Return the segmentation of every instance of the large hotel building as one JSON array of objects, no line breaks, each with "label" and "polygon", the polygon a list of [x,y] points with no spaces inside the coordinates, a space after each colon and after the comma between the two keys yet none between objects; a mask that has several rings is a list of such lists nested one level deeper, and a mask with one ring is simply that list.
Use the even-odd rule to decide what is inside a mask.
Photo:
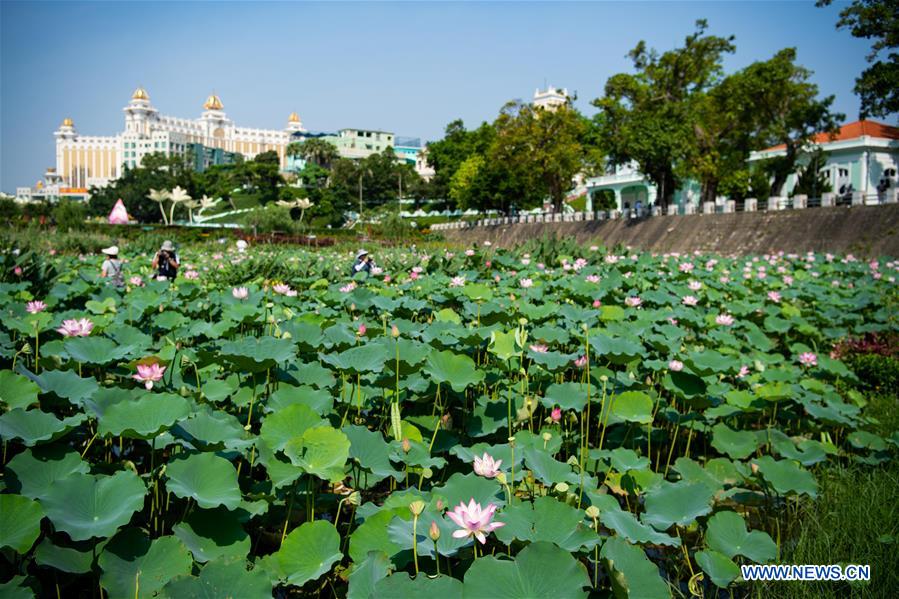
[{"label": "large hotel building", "polygon": [[91,187],[101,187],[118,178],[126,168],[136,168],[147,154],[160,152],[166,155],[183,155],[200,172],[211,165],[232,163],[239,154],[248,160],[263,152],[276,151],[283,171],[302,168],[301,162],[287,155],[287,145],[311,137],[321,137],[333,142],[342,156],[356,159],[363,158],[388,146],[393,146],[399,158],[414,164],[421,175],[426,177],[434,173],[427,167],[421,147],[396,146],[394,133],[368,130],[343,129],[336,133],[309,133],[304,127],[296,112],[290,114],[283,130],[262,129],[236,126],[227,116],[221,99],[215,94],[210,95],[203,104],[203,111],[197,120],[161,115],[152,104],[146,90],[140,87],[133,92],[130,102],[124,108],[125,130],[114,136],[88,136],[79,134],[72,119],[66,117],[54,135],[56,142],[56,167],[47,169],[44,179],[34,187],[17,188],[17,199],[24,201],[35,199],[87,198]]}]

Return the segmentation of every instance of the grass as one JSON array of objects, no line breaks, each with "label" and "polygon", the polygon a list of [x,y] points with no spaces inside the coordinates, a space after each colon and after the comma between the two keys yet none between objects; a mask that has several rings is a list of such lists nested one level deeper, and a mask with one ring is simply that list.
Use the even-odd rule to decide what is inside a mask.
[{"label": "grass", "polygon": [[[807,599],[857,597],[862,598],[891,598],[899,596],[899,478],[899,463],[893,460],[878,467],[855,464],[830,466],[815,473],[820,486],[818,499],[805,506],[792,533],[793,543],[785,542],[780,564],[867,564],[871,566],[871,581],[854,583],[825,581],[815,582],[776,582],[754,583],[749,596],[768,599]],[[899,429],[899,398],[895,395],[885,394],[870,398],[869,414],[877,418],[874,432],[886,436]]]}]

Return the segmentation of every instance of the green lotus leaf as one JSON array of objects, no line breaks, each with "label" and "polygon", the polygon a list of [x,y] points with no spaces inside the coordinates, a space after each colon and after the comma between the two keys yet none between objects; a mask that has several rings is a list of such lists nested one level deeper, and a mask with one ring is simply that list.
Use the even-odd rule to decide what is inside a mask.
[{"label": "green lotus leaf", "polygon": [[494,599],[519,599],[525,597],[579,598],[588,596],[584,589],[591,584],[586,568],[568,552],[548,542],[536,542],[530,544],[517,554],[514,560],[498,559],[492,556],[482,557],[471,564],[464,577],[463,597],[490,597]]},{"label": "green lotus leaf", "polygon": [[505,496],[501,485],[494,479],[488,479],[472,473],[464,474],[457,472],[452,475],[444,484],[433,488],[432,492],[434,496],[438,496],[443,498],[448,509],[452,509],[463,502],[467,504],[471,499],[485,507],[488,503],[493,503],[500,507],[505,506]]},{"label": "green lotus leaf", "polygon": [[143,507],[146,488],[143,481],[130,470],[118,472],[111,476],[93,475],[76,472],[55,482],[41,501],[47,515],[57,530],[65,532],[75,541],[87,540],[96,537],[109,537],[120,527],[128,523],[135,512]]},{"label": "green lotus leaf", "polygon": [[135,401],[123,401],[109,407],[99,420],[98,431],[101,436],[109,435],[140,439],[150,439],[155,437],[189,415],[192,407],[184,397],[171,393],[144,393]]},{"label": "green lotus leaf", "polygon": [[490,301],[493,299],[493,292],[487,285],[480,283],[469,283],[464,286],[461,291],[465,295],[470,299],[477,302]]},{"label": "green lotus leaf", "polygon": [[817,484],[813,475],[799,466],[791,460],[776,460],[770,456],[764,456],[755,461],[761,474],[777,493],[785,495],[792,493],[806,494],[813,498],[817,496]]},{"label": "green lotus leaf", "polygon": [[53,544],[49,538],[45,538],[37,547],[34,554],[35,562],[40,565],[54,568],[63,572],[78,574],[84,574],[91,571],[94,558],[91,550],[80,551],[76,549],[61,547]]},{"label": "green lotus leaf", "polygon": [[36,596],[33,589],[25,585],[26,576],[15,576],[5,583],[0,583],[0,595],[5,599],[32,599]]},{"label": "green lotus leaf", "polygon": [[711,444],[718,451],[727,455],[733,459],[742,459],[747,457],[755,452],[759,444],[759,440],[753,431],[740,431],[734,430],[722,423],[718,423],[712,429],[713,436]]},{"label": "green lotus leaf", "polygon": [[572,467],[568,464],[554,459],[551,455],[541,449],[528,448],[523,450],[526,465],[533,471],[535,477],[546,485],[553,485],[561,482],[565,482],[575,484],[579,484],[579,476],[572,471]]},{"label": "green lotus leaf", "polygon": [[64,435],[82,422],[86,418],[82,413],[60,420],[55,415],[36,409],[27,410],[19,409],[14,409],[0,416],[0,437],[4,440],[20,438],[27,447],[32,447],[41,443],[54,440]]},{"label": "green lotus leaf", "polygon": [[454,391],[461,393],[469,386],[479,383],[484,379],[484,372],[477,369],[472,359],[466,355],[458,354],[448,351],[432,351],[429,355],[423,369],[426,374],[430,376],[433,382],[443,384],[449,384]]},{"label": "green lotus leaf", "polygon": [[307,472],[325,480],[336,482],[341,480],[344,476],[346,463],[349,457],[350,441],[344,433],[329,426],[320,426],[308,429],[300,436],[294,438],[285,445],[284,452],[293,464],[300,467]]},{"label": "green lotus leaf", "polygon": [[7,409],[11,410],[16,408],[25,409],[38,401],[38,395],[40,391],[40,387],[34,382],[23,376],[8,370],[0,371],[0,404],[5,405]]},{"label": "green lotus leaf", "polygon": [[[780,430],[776,429],[768,429],[767,434],[773,450],[783,457],[797,461],[804,466],[810,466],[820,462],[826,459],[828,451],[825,445],[819,441],[811,439],[802,439],[797,443]],[[852,432],[849,437],[851,442]]]},{"label": "green lotus leaf", "polygon": [[88,473],[90,468],[88,463],[82,460],[78,453],[59,445],[49,445],[26,450],[13,458],[7,465],[7,485],[13,490],[24,496],[34,499],[43,499],[49,492],[56,482],[65,478],[74,473]]},{"label": "green lotus leaf", "polygon": [[101,570],[100,583],[111,597],[151,598],[171,580],[177,576],[189,574],[193,563],[189,552],[179,539],[173,536],[164,536],[151,541],[138,529],[128,529],[118,534],[106,546],[97,563]]},{"label": "green lotus leaf", "polygon": [[397,470],[390,461],[390,447],[380,432],[376,431],[371,431],[361,426],[345,426],[342,430],[350,442],[349,457],[356,461],[361,467],[369,471],[374,475],[371,482],[376,482],[388,476],[394,476],[398,481],[403,476],[402,472]]},{"label": "green lotus leaf", "polygon": [[41,373],[33,379],[45,393],[53,393],[61,398],[69,400],[77,404],[86,398],[91,397],[100,387],[94,378],[80,378],[76,372],[64,370],[52,370]]},{"label": "green lotus leaf", "polygon": [[267,336],[262,337],[245,337],[241,339],[224,343],[221,349],[221,356],[235,364],[240,368],[249,372],[260,372],[291,359],[296,356],[296,347],[291,341]]},{"label": "green lotus leaf", "polygon": [[[574,410],[579,411],[584,409],[587,403],[588,395],[588,385],[572,382],[551,384],[546,390],[544,397],[540,399],[541,404],[548,408],[558,406],[565,410]],[[593,387],[591,393],[593,401],[599,405],[598,389]]]},{"label": "green lotus leaf", "polygon": [[605,322],[614,322],[624,320],[626,316],[624,309],[620,306],[612,305],[604,305],[600,307],[600,319]]},{"label": "green lotus leaf", "polygon": [[646,424],[652,422],[653,414],[653,402],[649,395],[640,391],[627,391],[611,397],[611,404],[610,413],[613,420]]},{"label": "green lotus leaf", "polygon": [[446,576],[440,576],[433,578],[423,575],[413,578],[407,573],[399,572],[380,580],[376,583],[370,596],[387,599],[399,599],[409,597],[430,597],[444,599],[461,599],[463,595],[463,586],[462,582],[454,578]]},{"label": "green lotus leaf", "polygon": [[636,357],[644,354],[645,350],[641,343],[624,338],[616,337],[611,337],[604,335],[598,335],[597,337],[591,338],[590,342],[597,356],[610,361],[616,364],[623,364],[632,360]]},{"label": "green lotus leaf", "polygon": [[721,588],[726,588],[736,579],[741,576],[740,567],[725,555],[711,550],[706,551],[697,551],[694,555],[696,561],[702,569],[709,577],[715,585]]},{"label": "green lotus leaf", "polygon": [[583,511],[548,496],[537,497],[533,503],[519,503],[506,507],[495,520],[506,523],[504,527],[497,529],[494,534],[502,542],[507,545],[516,539],[520,541],[545,541],[553,543],[569,552],[576,552],[585,549],[591,549],[600,542],[600,537],[584,520]]},{"label": "green lotus leaf", "polygon": [[394,509],[384,508],[366,518],[350,535],[349,554],[352,560],[357,563],[361,562],[372,552],[382,553],[390,558],[402,551],[401,547],[391,539],[388,533],[388,526],[398,512],[404,509],[408,512],[408,507]]},{"label": "green lotus leaf", "polygon": [[648,490],[645,495],[645,503],[646,511],[643,516],[643,520],[658,530],[663,531],[668,529],[672,525],[685,526],[691,523],[697,518],[711,512],[711,500],[714,493],[701,483],[689,483],[684,481],[676,483],[664,483],[658,487]]},{"label": "green lotus leaf", "polygon": [[377,583],[388,576],[391,568],[391,563],[387,555],[379,551],[371,551],[364,560],[359,563],[354,564],[352,571],[348,577],[348,586],[347,599],[368,599],[372,594]]},{"label": "green lotus leaf", "polygon": [[64,345],[65,352],[74,360],[83,363],[103,365],[124,358],[132,349],[128,346],[123,346],[108,338],[96,336],[76,337],[65,340]]},{"label": "green lotus leaf", "polygon": [[610,574],[613,592],[617,599],[668,599],[672,596],[668,587],[659,574],[658,567],[649,560],[641,548],[633,545],[622,539],[614,537],[607,540],[600,552],[600,556],[606,569]]},{"label": "green lotus leaf", "polygon": [[[727,481],[730,484],[736,484],[740,476],[732,469],[733,479],[726,481],[719,476],[720,472],[715,471],[707,465],[705,469],[696,462],[688,458],[681,457],[677,459],[674,465],[674,470],[679,473],[684,481],[691,483],[700,483],[704,485],[713,493],[717,493],[723,489]],[[730,464],[724,457],[717,460]]]},{"label": "green lotus leaf", "polygon": [[700,377],[685,371],[668,372],[663,379],[663,387],[680,397],[687,399],[693,399],[705,395],[707,388],[705,381]]},{"label": "green lotus leaf", "polygon": [[190,440],[193,444],[208,448],[212,447],[216,448],[240,446],[245,437],[245,430],[235,416],[223,411],[213,409],[207,405],[193,414],[187,419],[181,421],[170,431],[176,436]]},{"label": "green lotus leaf", "polygon": [[306,430],[320,425],[324,423],[322,418],[308,406],[300,404],[294,404],[267,416],[263,421],[260,431],[260,436],[273,451],[282,451],[290,440],[303,434]]},{"label": "green lotus leaf", "polygon": [[707,521],[706,542],[709,548],[722,554],[729,558],[733,558],[737,555],[743,556],[755,562],[762,563],[774,560],[777,556],[778,551],[777,546],[767,533],[760,531],[747,531],[745,522],[743,517],[733,511],[723,511],[715,514]]},{"label": "green lotus leaf", "polygon": [[490,343],[488,347],[488,351],[504,362],[512,358],[520,355],[521,351],[516,344],[515,337],[515,331],[510,332],[494,331],[491,335]]},{"label": "green lotus leaf", "polygon": [[229,510],[235,510],[241,502],[241,494],[236,471],[230,461],[211,453],[197,453],[173,460],[167,464],[165,475],[167,476],[166,488],[177,497],[194,499],[201,508],[214,508],[222,504]]},{"label": "green lotus leaf", "polygon": [[610,495],[593,495],[590,500],[600,509],[599,521],[605,526],[635,544],[648,543],[658,545],[681,546],[679,538],[670,536],[664,533],[657,532],[654,528],[641,522],[630,512],[622,510],[616,499]]},{"label": "green lotus leaf", "polygon": [[231,512],[221,507],[207,510],[199,508],[191,512],[187,519],[173,526],[173,532],[193,554],[195,560],[202,563],[217,559],[246,558],[251,546],[249,536],[243,528],[236,512]]},{"label": "green lotus leaf", "polygon": [[301,586],[311,580],[316,580],[329,571],[333,564],[341,560],[343,556],[340,550],[340,535],[331,523],[319,520],[314,522],[306,522],[287,535],[278,551],[265,559],[266,567],[275,580],[279,580],[292,585]]},{"label": "green lotus leaf", "polygon": [[202,383],[202,392],[204,397],[210,401],[217,403],[224,401],[231,395],[237,391],[239,384],[239,380],[237,376],[231,376],[223,380],[215,379]]},{"label": "green lotus leaf", "polygon": [[281,384],[276,392],[272,393],[265,405],[266,412],[277,412],[293,405],[302,405],[310,408],[314,412],[322,416],[326,415],[332,411],[335,398],[329,389],[319,389],[308,386],[295,387],[290,385]]},{"label": "green lotus leaf", "polygon": [[370,342],[341,352],[335,355],[327,354],[322,356],[322,360],[341,370],[357,373],[372,372],[381,372],[391,357],[386,347],[379,343]]},{"label": "green lotus leaf", "polygon": [[851,432],[848,436],[847,439],[852,446],[858,449],[867,449],[873,451],[886,451],[887,447],[885,440],[881,437],[867,431],[860,430]]},{"label": "green lotus leaf", "polygon": [[716,351],[708,349],[700,352],[691,352],[688,356],[687,361],[693,370],[695,372],[701,376],[716,375],[729,372],[736,369],[738,370],[740,366],[739,360]]},{"label": "green lotus leaf", "polygon": [[643,456],[638,455],[634,450],[620,447],[613,450],[601,450],[603,451],[592,450],[589,452],[591,460],[602,460],[608,463],[615,471],[623,473],[632,470],[641,470],[648,469],[650,465],[649,459]]},{"label": "green lotus leaf", "polygon": [[20,554],[24,554],[28,552],[40,534],[40,523],[44,516],[44,511],[38,502],[23,496],[10,494],[0,494],[0,548],[10,548]]},{"label": "green lotus leaf", "polygon": [[164,587],[161,595],[173,599],[270,599],[272,595],[272,584],[265,572],[260,567],[248,572],[245,560],[217,560],[209,562],[200,572],[198,577],[184,576],[175,578]]}]

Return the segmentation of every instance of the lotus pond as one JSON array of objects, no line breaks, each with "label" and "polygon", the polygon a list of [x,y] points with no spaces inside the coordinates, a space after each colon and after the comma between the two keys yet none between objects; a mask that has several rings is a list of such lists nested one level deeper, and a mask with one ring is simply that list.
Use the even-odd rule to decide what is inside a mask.
[{"label": "lotus pond", "polygon": [[254,249],[249,255],[201,247],[184,249],[182,273],[173,284],[155,281],[143,256],[126,265],[126,288],[117,291],[96,278],[100,257],[55,257],[52,277],[19,270],[22,280],[0,284],[0,434],[3,444],[0,507],[0,595],[15,597],[415,597],[746,596],[738,565],[775,562],[791,539],[782,532],[817,493],[816,471],[830,463],[876,464],[895,459],[899,436],[875,435],[854,373],[832,351],[837,341],[870,333],[896,331],[897,263],[818,254],[744,257],[610,253],[592,247],[572,256],[536,256],[486,247],[455,251],[383,250],[371,277],[350,280],[351,252]]}]

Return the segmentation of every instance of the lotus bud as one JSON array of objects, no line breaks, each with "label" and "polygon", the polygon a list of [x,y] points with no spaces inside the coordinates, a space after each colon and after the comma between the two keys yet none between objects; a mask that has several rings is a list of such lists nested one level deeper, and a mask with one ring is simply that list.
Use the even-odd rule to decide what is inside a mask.
[{"label": "lotus bud", "polygon": [[507,484],[507,480],[506,476],[504,472],[501,471],[497,473],[495,477],[498,482],[503,485]]},{"label": "lotus bud", "polygon": [[568,492],[570,488],[568,484],[564,482],[560,482],[555,485],[555,488],[556,492],[561,493],[563,494]]},{"label": "lotus bud", "polygon": [[442,511],[444,508],[444,504],[442,499],[437,499],[436,503],[436,507],[438,511]]},{"label": "lotus bud", "polygon": [[354,491],[346,498],[346,502],[353,506],[357,506],[361,505],[361,493],[358,491]]},{"label": "lotus bud", "polygon": [[289,331],[284,331],[281,336],[282,339],[289,339],[293,337]]},{"label": "lotus bud", "polygon": [[400,332],[397,326],[393,325],[391,329],[391,333],[392,337],[397,338],[399,337],[400,333]]},{"label": "lotus bud", "polygon": [[595,519],[599,517],[600,512],[598,507],[594,505],[590,505],[592,506],[587,507],[585,511],[588,517]]},{"label": "lotus bud", "polygon": [[437,525],[436,522],[432,520],[429,530],[429,537],[435,542],[439,540],[440,536],[440,530]]},{"label": "lotus bud", "polygon": [[433,475],[433,470],[430,468],[423,468],[421,474],[421,476],[425,479],[430,479]]},{"label": "lotus bud", "polygon": [[759,468],[757,464],[753,462],[750,465],[751,470],[754,475],[759,473]]},{"label": "lotus bud", "polygon": [[510,447],[514,448],[515,446],[515,438],[514,436],[508,438],[508,442],[510,446]]},{"label": "lotus bud", "polygon": [[274,307],[274,303],[272,302],[267,302],[266,304],[266,308],[270,309]]},{"label": "lotus bud", "polygon": [[527,319],[522,317],[523,318],[519,318],[519,322],[518,320],[520,326],[525,326],[528,322],[528,320]]},{"label": "lotus bud", "polygon": [[417,500],[409,503],[409,508],[414,517],[419,517],[424,510],[426,506],[425,502],[421,500]]},{"label": "lotus bud", "polygon": [[402,441],[402,449],[404,453],[408,453],[411,449],[411,444],[408,438],[404,438]]}]

